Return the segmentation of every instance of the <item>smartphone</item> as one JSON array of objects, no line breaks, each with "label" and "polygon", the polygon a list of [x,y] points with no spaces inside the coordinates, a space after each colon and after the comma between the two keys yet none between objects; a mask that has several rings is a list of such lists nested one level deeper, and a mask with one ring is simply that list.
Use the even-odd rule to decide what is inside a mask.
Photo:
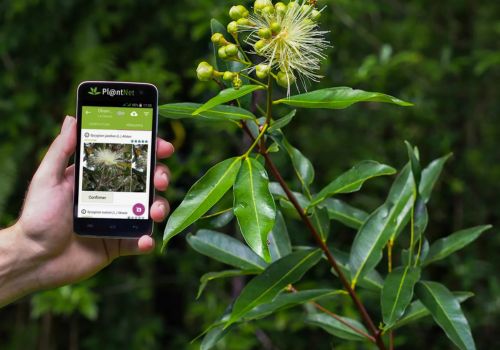
[{"label": "smartphone", "polygon": [[149,214],[154,196],[153,175],[155,167],[158,91],[154,85],[145,83],[94,81],[86,81],[79,85],[77,91],[77,144],[75,156],[74,225],[74,232],[82,236],[121,238],[134,238],[152,234],[153,224]]}]

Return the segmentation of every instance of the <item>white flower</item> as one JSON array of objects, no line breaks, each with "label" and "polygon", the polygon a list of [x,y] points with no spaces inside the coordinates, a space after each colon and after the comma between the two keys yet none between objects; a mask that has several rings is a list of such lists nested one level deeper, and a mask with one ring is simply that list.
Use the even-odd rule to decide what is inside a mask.
[{"label": "white flower", "polygon": [[[319,18],[318,11],[311,6],[303,3],[291,2],[286,6],[279,2],[275,8],[265,8],[261,11],[254,8],[255,13],[249,16],[250,24],[240,26],[240,31],[250,32],[247,41],[255,49],[254,53],[264,58],[264,64],[269,65],[276,72],[282,72],[277,80],[280,85],[286,86],[288,95],[290,94],[290,85],[295,84],[298,78],[305,89],[307,80],[318,82],[322,76],[318,74],[321,61],[326,58],[324,50],[330,46],[325,37],[328,31],[321,31],[313,18]],[[271,30],[272,35],[268,37]]]},{"label": "white flower", "polygon": [[99,149],[96,151],[95,158],[95,162],[98,164],[106,166],[113,166],[117,165],[120,159],[120,154],[116,152],[112,151],[108,149]]}]

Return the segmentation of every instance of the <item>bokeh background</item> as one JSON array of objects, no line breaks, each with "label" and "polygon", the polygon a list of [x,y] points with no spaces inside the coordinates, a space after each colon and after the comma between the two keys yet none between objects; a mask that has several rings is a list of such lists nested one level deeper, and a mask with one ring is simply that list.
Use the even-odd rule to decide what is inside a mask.
[{"label": "bokeh background", "polygon": [[[498,333],[500,318],[499,239],[500,187],[500,73],[500,7],[496,0],[408,0],[318,1],[327,6],[321,21],[333,46],[324,65],[322,86],[349,86],[388,93],[416,103],[414,109],[375,104],[358,105],[345,111],[301,111],[287,130],[290,140],[312,160],[317,172],[316,190],[328,183],[331,178],[362,159],[374,159],[400,168],[406,161],[405,139],[419,146],[423,163],[450,152],[454,153],[431,201],[428,234],[431,241],[462,228],[490,222],[494,227],[471,246],[428,270],[426,277],[441,280],[454,290],[472,290],[477,296],[463,304],[479,349],[500,348]],[[217,85],[196,82],[195,67],[200,60],[210,58],[210,17],[226,22],[230,2],[220,0],[144,1],[52,0],[0,0],[0,225],[4,227],[16,221],[29,180],[66,114],[75,113],[75,89],[82,80],[146,81],[158,85],[161,103],[206,100],[217,92]],[[198,349],[200,342],[189,342],[219,316],[245,283],[241,278],[212,282],[199,300],[195,299],[199,278],[206,271],[223,269],[222,265],[192,251],[181,236],[174,240],[168,253],[120,259],[93,278],[82,283],[32,295],[0,310],[0,349]],[[175,143],[178,153],[166,162],[172,170],[172,184],[166,195],[175,207],[195,179],[214,163],[241,151],[242,133],[232,127],[160,120],[159,134]],[[220,343],[219,349],[363,349],[363,345],[345,344],[322,331],[302,324],[304,313],[300,307],[239,328]],[[441,330],[428,319],[397,332],[396,343],[403,349],[452,349]],[[368,211],[382,204],[391,180],[378,178],[360,193],[343,198]],[[309,274],[310,286],[338,286],[325,269]],[[331,234],[338,245],[348,245],[355,233],[334,224]],[[294,242],[310,243],[308,235],[297,222],[289,226]],[[347,315],[356,315],[349,301],[331,307]],[[367,295],[368,308],[376,309],[377,298]],[[277,159],[286,174],[292,174],[284,159]],[[160,241],[163,225],[157,226],[156,237]]]}]

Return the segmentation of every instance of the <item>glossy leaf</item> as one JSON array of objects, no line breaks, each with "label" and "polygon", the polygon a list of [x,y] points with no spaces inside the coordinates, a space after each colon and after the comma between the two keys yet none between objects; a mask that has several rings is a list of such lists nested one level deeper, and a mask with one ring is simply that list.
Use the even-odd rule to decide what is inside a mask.
[{"label": "glossy leaf", "polygon": [[285,256],[286,256],[292,252],[292,247],[289,236],[285,221],[281,212],[277,210],[275,223],[273,228],[268,236],[269,245],[269,249],[272,261],[275,261]]},{"label": "glossy leaf", "polygon": [[283,117],[273,122],[269,128],[268,131],[271,132],[282,128],[289,124],[295,116],[296,114],[296,110],[293,110]]},{"label": "glossy leaf", "polygon": [[192,113],[200,108],[202,104],[186,102],[188,103],[172,103],[159,106],[159,115],[170,119],[181,119],[185,118],[196,119],[203,119],[213,121],[226,121],[231,120],[235,121],[244,120],[252,120],[256,119],[255,115],[245,109],[239,107],[224,105],[220,105],[195,115]]},{"label": "glossy leaf", "polygon": [[205,273],[200,279],[200,284],[196,298],[199,299],[209,281],[215,280],[216,279],[232,277],[250,275],[257,274],[261,271],[257,270],[224,270],[226,271],[221,271]]},{"label": "glossy leaf", "polygon": [[196,115],[208,110],[213,109],[214,107],[225,103],[239,98],[248,94],[254,91],[263,89],[263,87],[259,85],[243,85],[240,89],[228,88],[223,90],[216,96],[211,99],[194,111],[193,114]]},{"label": "glossy leaf", "polygon": [[425,281],[420,281],[416,287],[416,293],[421,302],[430,312],[436,322],[445,332],[448,337],[462,350],[475,350],[475,345],[468,322],[461,309],[459,302],[449,290],[443,285],[437,282]]},{"label": "glossy leaf", "polygon": [[419,192],[423,199],[428,202],[431,196],[431,193],[443,169],[445,162],[450,158],[452,154],[450,154],[432,161],[422,172],[422,177],[421,181],[419,185]]},{"label": "glossy leaf", "polygon": [[484,232],[488,230],[493,226],[490,225],[483,225],[461,230],[437,241],[431,244],[429,252],[423,264],[424,266],[436,261],[443,259],[466,246],[474,241]]},{"label": "glossy leaf", "polygon": [[413,298],[414,288],[420,277],[420,268],[407,266],[405,267],[398,267],[388,274],[385,280],[381,295],[381,304],[383,321],[386,326],[391,326],[401,317]]},{"label": "glossy leaf", "polygon": [[219,341],[231,331],[234,326],[231,326],[227,328],[223,328],[225,327],[221,325],[219,326],[213,327],[212,329],[208,331],[204,337],[200,346],[200,350],[209,350],[214,348]]},{"label": "glossy leaf", "polygon": [[330,219],[335,220],[342,223],[347,226],[355,229],[359,229],[368,216],[368,213],[362,210],[356,208],[338,199],[328,198],[321,203],[320,206],[326,208],[328,212]]},{"label": "glossy leaf", "polygon": [[[396,329],[430,315],[430,311],[424,306],[420,300],[416,300],[409,305],[404,314],[393,326],[384,328],[387,331],[391,329]],[[470,292],[454,292],[453,294],[456,299],[461,303],[475,295]]]},{"label": "glossy leaf", "polygon": [[406,224],[408,215],[411,209],[412,201],[413,178],[411,175],[409,167],[407,165],[396,179],[392,187],[385,203],[377,209],[368,217],[359,230],[355,238],[351,248],[350,261],[351,276],[352,284],[355,285],[359,279],[376,266],[382,258],[382,251],[391,237],[396,235],[399,230]]},{"label": "glossy leaf", "polygon": [[281,147],[286,150],[290,157],[296,174],[304,188],[306,188],[313,182],[315,174],[313,166],[310,160],[303,155],[301,151],[294,147],[287,141],[285,137],[281,131],[278,130],[274,132],[273,131],[272,136],[273,140]]},{"label": "glossy leaf", "polygon": [[[318,326],[326,331],[331,334],[342,339],[350,340],[355,341],[366,341],[367,339],[363,336],[355,331],[351,328],[342,323],[336,319],[326,314],[317,313],[310,315],[305,319],[307,323]],[[359,322],[355,320],[345,317],[341,317],[342,320],[361,330],[367,334],[370,334],[363,325]]]},{"label": "glossy leaf", "polygon": [[311,216],[311,220],[313,224],[320,236],[324,243],[328,239],[330,228],[330,220],[327,208],[314,208]]},{"label": "glossy leaf", "polygon": [[234,212],[238,220],[239,227],[244,238],[250,248],[265,260],[269,262],[271,260],[267,243],[267,238],[269,233],[273,227],[276,214],[276,209],[274,200],[269,190],[269,183],[268,176],[263,166],[256,160],[252,158],[246,158],[241,167],[234,186]]},{"label": "glossy leaf", "polygon": [[203,215],[214,205],[218,202],[221,198],[233,185],[241,165],[241,157],[234,157],[221,162],[214,166],[192,186],[179,206],[169,217],[164,233],[163,240],[163,248],[165,248],[169,240],[193,223]]},{"label": "glossy leaf", "polygon": [[338,177],[329,184],[313,197],[310,205],[313,206],[334,195],[342,193],[349,193],[357,191],[361,188],[365,181],[375,177],[395,174],[396,170],[389,166],[373,161],[364,161],[357,164],[349,170]]},{"label": "glossy leaf", "polygon": [[413,104],[401,100],[392,96],[380,93],[373,92],[369,92],[361,90],[353,89],[349,87],[333,87],[309,92],[278,100],[273,103],[278,104],[286,104],[291,106],[307,108],[343,109],[359,102],[379,102],[395,104],[401,106],[412,106]]},{"label": "glossy leaf", "polygon": [[289,284],[300,280],[304,274],[320,260],[322,254],[320,250],[300,250],[284,257],[268,266],[264,272],[257,276],[248,283],[234,303],[233,310],[229,320],[226,324],[226,327],[242,318],[251,310],[259,305],[272,301],[281,290]]},{"label": "glossy leaf", "polygon": [[306,290],[293,293],[282,293],[275,297],[271,302],[260,305],[248,312],[244,318],[245,321],[262,318],[278,311],[293,307],[302,304],[321,298],[334,296],[345,293],[343,291],[327,289],[314,289],[312,290]]},{"label": "glossy leaf", "polygon": [[[357,285],[368,290],[370,290],[377,293],[381,291],[384,283],[384,279],[376,269],[372,269],[357,282]],[[334,248],[329,248],[332,254],[337,262],[337,264],[341,270],[347,278],[351,275],[349,265],[349,254]],[[336,272],[335,272],[332,267],[331,272],[337,276]]]},{"label": "glossy leaf", "polygon": [[264,270],[267,266],[266,262],[240,241],[232,237],[215,231],[207,230],[200,230],[194,235],[188,235],[187,238],[188,243],[192,248],[198,252],[216,260],[243,270]]}]

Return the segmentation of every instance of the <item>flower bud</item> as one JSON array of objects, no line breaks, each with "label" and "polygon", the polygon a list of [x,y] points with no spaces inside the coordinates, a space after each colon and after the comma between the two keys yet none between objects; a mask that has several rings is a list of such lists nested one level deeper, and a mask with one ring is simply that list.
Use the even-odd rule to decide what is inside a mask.
[{"label": "flower bud", "polygon": [[295,78],[293,75],[285,73],[286,72],[280,71],[276,76],[276,80],[277,84],[283,87],[287,88],[292,84],[295,82]]},{"label": "flower bud", "polygon": [[237,33],[238,29],[238,25],[236,21],[231,21],[227,26],[227,32],[233,35]]},{"label": "flower bud", "polygon": [[289,9],[293,8],[298,5],[296,1],[291,1],[288,3],[288,7]]},{"label": "flower bud", "polygon": [[318,21],[321,16],[321,12],[315,9],[311,11],[310,18],[314,21]]},{"label": "flower bud", "polygon": [[279,2],[275,4],[275,8],[277,13],[281,15],[282,15],[286,12],[287,8],[287,7],[283,2]]},{"label": "flower bud", "polygon": [[264,79],[268,77],[270,70],[270,66],[265,64],[260,64],[256,66],[256,76],[260,79]]},{"label": "flower bud", "polygon": [[275,13],[275,9],[274,6],[270,5],[265,7],[264,7],[261,12],[263,16],[271,16]]},{"label": "flower bud", "polygon": [[249,11],[242,5],[238,5],[236,6],[232,6],[229,12],[229,16],[234,20],[237,20],[241,18],[245,18],[249,16]]},{"label": "flower bud", "polygon": [[236,21],[239,26],[249,26],[251,22],[250,21],[249,19],[245,18],[241,18]]},{"label": "flower bud", "polygon": [[266,46],[267,42],[265,39],[261,39],[255,43],[254,48],[257,53],[260,53],[265,46]]},{"label": "flower bud", "polygon": [[220,33],[214,33],[211,38],[211,40],[214,44],[219,45],[221,45],[222,41],[226,41],[225,40],[224,36]]},{"label": "flower bud", "polygon": [[218,56],[222,59],[226,59],[228,56],[226,52],[226,46],[223,46],[218,49]]},{"label": "flower bud", "polygon": [[235,75],[235,73],[230,71],[225,71],[227,72],[224,72],[223,76],[223,80],[228,81],[232,81],[234,79]]},{"label": "flower bud", "polygon": [[230,44],[226,46],[225,47],[225,51],[226,55],[230,57],[235,56],[238,54],[238,47],[234,44]]},{"label": "flower bud", "polygon": [[239,90],[241,87],[243,83],[241,79],[237,73],[233,79],[232,83],[235,90]]},{"label": "flower bud", "polygon": [[212,78],[214,73],[214,69],[212,65],[211,65],[205,61],[202,61],[198,66],[196,70],[197,76],[200,81],[208,81]]},{"label": "flower bud", "polygon": [[301,9],[304,13],[308,13],[310,12],[312,8],[311,6],[307,4],[303,4],[301,7]]},{"label": "flower bud", "polygon": [[272,34],[276,34],[280,33],[282,28],[280,24],[277,22],[272,22],[270,26],[270,28],[272,32]]},{"label": "flower bud", "polygon": [[256,13],[259,12],[267,6],[272,6],[272,1],[270,0],[256,0],[254,3],[254,10]]},{"label": "flower bud", "polygon": [[272,34],[271,29],[267,28],[261,28],[260,30],[259,28],[258,35],[259,37],[264,39],[268,39],[272,37]]}]

